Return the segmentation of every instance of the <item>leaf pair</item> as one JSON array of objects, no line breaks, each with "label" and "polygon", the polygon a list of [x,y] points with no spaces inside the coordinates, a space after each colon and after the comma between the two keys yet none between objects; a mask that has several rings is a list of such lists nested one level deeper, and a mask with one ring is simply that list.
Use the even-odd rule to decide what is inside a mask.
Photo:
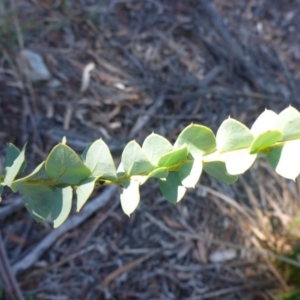
[{"label": "leaf pair", "polygon": [[29,175],[12,183],[12,189],[19,192],[25,196],[24,200],[24,204],[36,221],[42,222],[50,215],[54,223],[55,228],[61,225],[66,219],[71,211],[73,194],[72,190],[72,186],[76,189],[77,199],[77,212],[81,209],[93,191],[97,178],[103,176],[107,179],[116,178],[116,170],[108,148],[102,140],[98,140],[89,146],[83,154],[84,162],[80,158],[71,148],[64,144],[59,144],[52,149],[46,161],[41,164]]},{"label": "leaf pair", "polygon": [[205,168],[210,174],[219,172],[219,176],[217,178],[227,183],[231,183],[237,180],[237,175],[241,174],[250,168],[259,153],[264,151],[279,141],[282,137],[282,133],[276,128],[277,114],[269,110],[265,110],[256,120],[250,130],[243,124],[233,119],[229,118],[222,123],[217,133],[216,138],[218,151],[218,155],[215,156],[216,159],[208,169],[207,165]]},{"label": "leaf pair", "polygon": [[117,174],[115,166],[109,149],[103,140],[99,139],[87,147],[82,154],[82,161],[80,158],[71,148],[66,145],[62,144],[55,146],[47,158],[45,167],[47,175],[51,178],[56,179],[59,183],[76,186],[77,204],[77,213],[81,209],[88,199],[94,189],[96,182],[100,177],[104,180],[116,180]]},{"label": "leaf pair", "polygon": [[[187,188],[194,187],[199,180],[202,172],[202,156],[216,150],[216,142],[213,132],[208,128],[204,126],[191,124],[182,131],[175,143],[174,147],[167,141],[160,138],[164,149],[167,152],[161,151],[155,154],[156,163],[161,167],[166,167],[170,170],[167,177],[159,179],[159,185],[163,194],[170,202],[175,203],[179,202],[183,197]],[[148,145],[148,141],[150,140],[151,136],[145,140],[143,146]],[[149,151],[149,157],[155,151]],[[155,149],[157,147],[151,147]]]},{"label": "leaf pair", "polygon": [[135,210],[140,200],[139,189],[139,185],[143,184],[150,178],[158,178],[160,188],[164,196],[172,203],[176,203],[182,199],[188,187],[194,187],[199,180],[202,170],[202,163],[201,158],[203,154],[213,152],[216,146],[214,135],[211,130],[203,126],[192,124],[183,131],[178,138],[173,147],[171,143],[163,137],[154,133],[148,136],[141,147],[134,141],[130,142],[125,148],[122,155],[121,169],[130,176],[131,180],[125,182],[121,196],[121,203],[124,211],[128,216]]},{"label": "leaf pair", "polygon": [[158,165],[159,160],[162,155],[172,150],[173,148],[171,144],[164,138],[156,134],[152,134],[145,139],[142,148],[134,141],[129,142],[122,153],[122,157],[121,164],[119,168],[119,172],[120,176],[128,176],[128,180],[122,184],[121,203],[124,213],[130,216],[139,204],[140,198],[139,186],[144,183],[150,178],[159,178],[168,176],[168,169],[163,167],[161,169]]},{"label": "leaf pair", "polygon": [[294,108],[290,106],[281,112],[278,116],[276,124],[276,128],[282,132],[282,137],[279,144],[271,148],[267,155],[269,162],[278,174],[286,178],[294,180],[300,173],[300,161],[299,157],[300,149],[300,113]]}]

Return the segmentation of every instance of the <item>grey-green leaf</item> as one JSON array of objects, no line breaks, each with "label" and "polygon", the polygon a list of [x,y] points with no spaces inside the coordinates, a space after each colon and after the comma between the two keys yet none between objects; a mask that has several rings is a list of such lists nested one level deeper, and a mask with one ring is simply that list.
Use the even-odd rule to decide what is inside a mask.
[{"label": "grey-green leaf", "polygon": [[186,159],[188,154],[188,150],[186,146],[183,146],[183,147],[171,151],[161,156],[161,157],[158,162],[158,166],[163,167],[172,167],[172,166],[176,167],[176,165],[183,163]]},{"label": "grey-green leaf", "polygon": [[109,149],[105,142],[101,138],[90,145],[84,152],[82,156],[84,163],[88,166],[92,173],[92,176],[101,176],[101,178],[110,179],[115,180],[117,175],[116,172],[116,168],[112,157]]},{"label": "grey-green leaf", "polygon": [[222,157],[225,161],[227,172],[232,175],[238,175],[242,174],[250,168],[254,162],[257,156],[257,154],[249,154],[249,149],[241,149],[235,151],[227,152],[222,155]]},{"label": "grey-green leaf", "polygon": [[184,146],[188,147],[188,152],[193,156],[200,156],[214,152],[216,149],[216,140],[214,134],[211,129],[204,126],[200,125],[191,124],[184,129],[180,134],[177,139],[174,145],[174,148],[180,148]]},{"label": "grey-green leaf", "polygon": [[216,135],[216,139],[218,151],[226,152],[227,151],[232,151],[240,149],[249,147],[253,141],[254,137],[250,130],[243,124],[235,120],[230,118],[223,122],[218,130]]},{"label": "grey-green leaf", "polygon": [[277,129],[283,133],[281,141],[286,141],[298,139],[300,138],[300,115],[299,111],[294,108],[290,106],[282,111],[278,116],[278,120],[276,124],[276,129]]},{"label": "grey-green leaf", "polygon": [[71,210],[72,204],[72,189],[69,185],[68,187],[53,188],[53,194],[54,196],[52,200],[51,211],[51,219],[53,220],[54,224],[54,228],[57,228],[63,224],[69,215]]},{"label": "grey-green leaf", "polygon": [[25,153],[26,143],[19,154],[18,155],[16,149],[19,150],[14,146],[9,146],[8,149],[9,154],[7,155],[6,160],[6,166],[4,170],[4,184],[10,187],[16,176],[21,172],[24,167],[25,159]]},{"label": "grey-green leaf", "polygon": [[19,186],[18,191],[25,196],[23,202],[25,206],[34,219],[38,222],[43,222],[51,213],[51,218],[54,222],[54,228],[58,227],[65,221],[69,214],[71,210],[72,202],[72,187],[52,187],[44,185],[38,182],[34,183],[29,183],[27,182]]},{"label": "grey-green leaf", "polygon": [[90,176],[91,172],[89,168],[85,165],[77,154],[69,147],[63,144],[59,144],[53,148],[48,157],[46,161],[45,167],[47,174],[49,177],[57,180],[62,183],[73,185],[79,184],[82,181]]},{"label": "grey-green leaf", "polygon": [[28,211],[37,222],[43,222],[50,215],[52,207],[52,203],[54,196],[53,190],[49,187],[37,183],[33,185],[23,185],[19,192],[25,196],[23,202]]},{"label": "grey-green leaf", "polygon": [[[13,182],[11,186],[12,191],[17,192],[21,190],[23,185],[24,185],[30,181],[32,181],[36,179],[47,179],[47,176],[44,169],[45,162],[43,162],[37,166],[32,173],[23,178],[21,178]],[[35,183],[38,184],[38,182]]]},{"label": "grey-green leaf", "polygon": [[300,162],[299,158],[300,148],[300,140],[287,141],[284,145],[279,145],[271,149],[267,156],[269,162],[278,174],[288,179],[294,180],[299,175],[300,171]]},{"label": "grey-green leaf", "polygon": [[264,132],[255,137],[250,147],[250,153],[254,153],[258,151],[261,151],[273,145],[277,142],[282,138],[282,134],[280,131],[276,130],[269,130],[271,131]]},{"label": "grey-green leaf", "polygon": [[[14,144],[10,143],[8,143],[6,149],[6,154],[4,164],[4,168],[12,166],[15,160],[16,160],[20,153],[21,152]],[[22,173],[24,170],[26,166],[26,161],[24,161],[20,169],[18,174]]]},{"label": "grey-green leaf", "polygon": [[276,129],[276,124],[278,120],[278,116],[274,111],[266,109],[263,113],[261,113],[254,123],[251,128],[251,131],[254,136],[257,136],[265,132]]},{"label": "grey-green leaf", "polygon": [[146,155],[142,149],[135,141],[130,141],[126,146],[122,154],[122,166],[125,171],[126,172],[131,175],[138,175],[147,174],[155,169],[155,166],[151,164],[151,163]]},{"label": "grey-green leaf", "polygon": [[147,137],[144,141],[142,148],[144,152],[147,156],[152,164],[157,165],[159,160],[161,156],[173,150],[173,147],[171,143],[166,139],[158,134],[153,133]]},{"label": "grey-green leaf", "polygon": [[178,174],[182,185],[187,188],[195,188],[196,185],[200,178],[202,171],[202,162],[201,158],[196,158],[192,160],[191,160],[186,163],[179,169]]},{"label": "grey-green leaf", "polygon": [[79,186],[76,188],[77,202],[77,207],[76,211],[79,212],[88,199],[91,195],[94,189],[97,177],[90,177],[81,182]]},{"label": "grey-green leaf", "polygon": [[120,196],[121,200],[121,205],[123,210],[125,214],[129,216],[134,212],[138,205],[140,201],[139,184],[139,182],[132,180],[124,183],[123,188],[123,190]]},{"label": "grey-green leaf", "polygon": [[186,188],[182,186],[181,181],[177,172],[169,172],[169,174],[167,178],[163,179],[159,179],[159,183],[160,189],[165,198],[169,201],[174,204],[178,203],[183,197],[185,195],[186,189]]},{"label": "grey-green leaf", "polygon": [[228,173],[226,167],[225,162],[221,161],[215,161],[211,162],[206,162],[203,167],[203,170],[210,175],[215,178],[227,184],[231,184],[237,181],[238,177],[237,175],[232,175]]}]

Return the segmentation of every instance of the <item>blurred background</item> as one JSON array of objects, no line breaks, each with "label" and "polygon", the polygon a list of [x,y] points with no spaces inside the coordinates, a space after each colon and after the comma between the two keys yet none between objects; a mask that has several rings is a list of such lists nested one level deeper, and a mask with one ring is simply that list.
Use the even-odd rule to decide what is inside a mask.
[{"label": "blurred background", "polygon": [[[216,131],[224,119],[230,116],[250,126],[266,107],[278,113],[289,105],[300,108],[300,1],[262,0],[143,0],[0,0],[0,171],[3,165],[6,143],[11,142],[20,147],[27,141],[27,173],[44,160],[51,149],[66,135],[69,145],[79,153],[91,142],[100,137],[109,145],[117,165],[125,144],[134,138],[140,143],[152,132],[160,134],[173,142],[184,127],[192,122],[205,125]],[[203,174],[195,190],[190,190],[179,204],[174,206],[163,198],[155,181],[148,182],[141,190],[141,203],[130,219],[121,211],[118,190],[114,188],[96,189],[87,205],[87,209],[78,214],[73,212],[70,219],[60,228],[53,231],[51,222],[36,224],[23,207],[20,197],[5,189],[0,207],[0,299],[258,299],[300,299],[300,248],[298,244],[300,215],[299,181],[286,181],[273,172],[265,160],[261,159],[231,187]]]}]

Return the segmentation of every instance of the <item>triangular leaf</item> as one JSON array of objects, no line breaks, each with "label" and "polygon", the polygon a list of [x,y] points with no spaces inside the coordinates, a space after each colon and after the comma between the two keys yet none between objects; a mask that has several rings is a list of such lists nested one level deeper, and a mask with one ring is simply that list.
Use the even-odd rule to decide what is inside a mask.
[{"label": "triangular leaf", "polygon": [[27,176],[13,182],[11,188],[14,192],[18,192],[25,196],[23,202],[28,211],[37,222],[41,222],[45,220],[49,215],[51,211],[53,195],[53,191],[50,185],[43,184],[37,180],[34,180],[40,178],[46,179],[45,174],[44,166],[45,162],[43,162],[37,166],[33,172]]},{"label": "triangular leaf", "polygon": [[37,183],[30,185],[24,185],[20,188],[19,192],[25,196],[23,202],[28,211],[37,222],[43,222],[50,215],[52,207],[52,201],[54,197],[53,190],[49,187]]},{"label": "triangular leaf", "polygon": [[178,137],[174,145],[174,148],[180,148],[184,146],[188,147],[188,151],[193,157],[211,153],[216,150],[216,142],[215,137],[212,131],[208,128],[204,126],[191,124],[182,131]]},{"label": "triangular leaf", "polygon": [[142,146],[142,148],[144,152],[145,153],[152,164],[157,165],[159,160],[161,156],[173,150],[173,147],[169,141],[163,137],[157,134],[152,133],[152,134],[147,137],[144,142]]},{"label": "triangular leaf", "polygon": [[188,154],[188,150],[186,146],[183,146],[183,147],[171,151],[161,156],[161,157],[158,162],[158,165],[161,167],[170,167],[175,166],[181,163],[186,159]]},{"label": "triangular leaf", "polygon": [[72,203],[72,189],[69,185],[68,187],[58,188],[53,188],[53,195],[51,209],[51,219],[53,220],[54,224],[54,228],[57,228],[63,224],[69,215],[71,211]]},{"label": "triangular leaf", "polygon": [[288,179],[294,180],[299,175],[300,171],[300,162],[299,158],[300,148],[300,140],[296,140],[287,142],[283,145],[274,147],[267,155],[268,161],[278,174]]},{"label": "triangular leaf", "polygon": [[285,141],[299,139],[300,137],[300,113],[294,108],[290,106],[282,111],[278,116],[278,120],[276,124],[276,129],[277,129],[282,132],[282,137],[281,141]]},{"label": "triangular leaf", "polygon": [[92,173],[92,176],[101,176],[101,178],[116,179],[116,168],[112,157],[109,149],[105,142],[101,138],[90,145],[84,152],[82,156],[84,163],[88,166]]},{"label": "triangular leaf", "polygon": [[[14,144],[10,143],[8,143],[6,149],[6,154],[4,164],[4,171],[6,167],[8,167],[12,166],[14,162],[20,154],[21,152]],[[26,162],[25,159],[17,175],[23,172],[26,167]]]},{"label": "triangular leaf", "polygon": [[280,131],[276,130],[272,130],[262,133],[255,137],[250,147],[250,153],[254,153],[258,151],[260,151],[269,147],[273,145],[277,142],[282,138],[282,135]]},{"label": "triangular leaf", "polygon": [[278,118],[278,116],[274,111],[266,109],[256,120],[252,126],[251,129],[252,134],[255,136],[261,135],[260,134],[271,130],[276,129],[276,125]]},{"label": "triangular leaf", "polygon": [[11,144],[13,146],[8,146],[8,154],[6,158],[6,166],[4,170],[4,184],[10,187],[16,176],[21,172],[24,167],[25,159],[25,153],[26,143],[24,146],[17,156],[17,154],[16,148],[18,150],[16,147]]},{"label": "triangular leaf", "polygon": [[[69,214],[71,210],[72,202],[72,187],[52,187],[47,185],[43,185],[42,182],[28,182],[36,175],[30,174],[31,179],[20,181],[15,185],[15,189],[25,196],[23,202],[25,206],[34,219],[38,222],[43,222],[51,213],[51,217],[54,222],[54,228],[58,227],[65,221]],[[39,167],[43,165],[41,164]]]},{"label": "triangular leaf", "polygon": [[155,168],[150,162],[140,146],[134,141],[130,141],[126,146],[122,154],[122,164],[123,168],[128,174],[133,175],[137,175],[146,174],[154,170]]},{"label": "triangular leaf", "polygon": [[212,162],[205,162],[205,164],[203,166],[203,170],[210,175],[215,178],[227,184],[231,184],[237,181],[238,177],[237,175],[232,175],[228,173],[226,167],[225,162],[221,161],[214,161]]},{"label": "triangular leaf", "polygon": [[249,154],[249,149],[242,149],[238,150],[224,153],[225,154],[221,156],[224,160],[226,165],[227,172],[232,175],[238,175],[242,174],[250,168],[254,162],[257,156],[257,154]]},{"label": "triangular leaf", "polygon": [[177,172],[169,172],[168,178],[164,179],[159,179],[159,183],[160,189],[165,198],[169,201],[174,204],[178,203],[183,197],[186,191],[186,188],[182,186],[181,181]]},{"label": "triangular leaf", "polygon": [[139,186],[139,182],[132,180],[124,183],[123,188],[123,190],[120,196],[121,200],[121,205],[123,210],[125,214],[129,216],[134,212],[138,205],[140,200]]},{"label": "triangular leaf", "polygon": [[202,171],[202,159],[198,157],[196,157],[196,158],[186,163],[179,169],[178,174],[182,185],[187,188],[195,188],[196,185],[200,178]]},{"label": "triangular leaf", "polygon": [[92,193],[94,189],[96,180],[97,180],[97,177],[90,177],[81,182],[79,186],[76,188],[77,202],[77,207],[76,212],[79,212],[88,199]]},{"label": "triangular leaf", "polygon": [[67,145],[59,144],[53,148],[48,157],[46,161],[45,168],[47,173],[49,177],[57,180],[62,183],[73,185],[79,184],[82,181],[91,175],[90,169],[85,165],[77,154],[69,147]]},{"label": "triangular leaf", "polygon": [[226,119],[221,125],[217,132],[216,139],[218,151],[224,152],[228,151],[232,151],[240,149],[249,147],[253,141],[254,137],[250,130],[246,126],[239,122],[233,119]]}]

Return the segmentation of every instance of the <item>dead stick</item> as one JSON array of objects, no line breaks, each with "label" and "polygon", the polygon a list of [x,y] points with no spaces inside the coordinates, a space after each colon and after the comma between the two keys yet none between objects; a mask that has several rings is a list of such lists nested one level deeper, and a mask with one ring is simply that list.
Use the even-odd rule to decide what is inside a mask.
[{"label": "dead stick", "polygon": [[164,95],[162,95],[156,99],[155,102],[149,109],[146,113],[146,114],[138,118],[137,122],[136,123],[130,132],[129,137],[131,139],[135,137],[136,135],[148,122],[155,114],[163,104],[164,102]]},{"label": "dead stick", "polygon": [[0,275],[2,279],[4,284],[4,288],[6,288],[6,293],[9,298],[9,299],[13,299],[22,300],[24,299],[18,283],[11,269],[9,262],[3,242],[1,232],[0,233]]}]

